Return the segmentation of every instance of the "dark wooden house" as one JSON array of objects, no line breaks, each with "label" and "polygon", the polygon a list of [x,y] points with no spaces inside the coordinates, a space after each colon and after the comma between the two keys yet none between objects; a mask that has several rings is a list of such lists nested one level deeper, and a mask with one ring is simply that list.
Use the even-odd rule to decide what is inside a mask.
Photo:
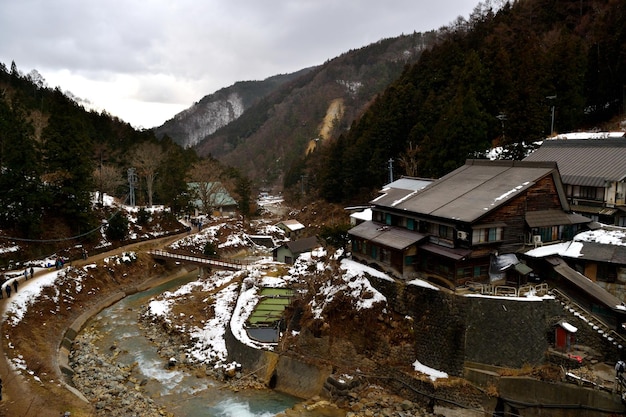
[{"label": "dark wooden house", "polygon": [[556,163],[544,163],[512,161],[467,160],[463,166],[419,190],[386,187],[372,202],[372,220],[358,225],[349,231],[352,244],[352,258],[404,279],[420,278],[453,288],[468,281],[489,281],[490,258],[503,253],[515,253],[525,247],[540,245],[544,243],[570,239],[589,222],[588,218],[571,213],[560,178]]}]

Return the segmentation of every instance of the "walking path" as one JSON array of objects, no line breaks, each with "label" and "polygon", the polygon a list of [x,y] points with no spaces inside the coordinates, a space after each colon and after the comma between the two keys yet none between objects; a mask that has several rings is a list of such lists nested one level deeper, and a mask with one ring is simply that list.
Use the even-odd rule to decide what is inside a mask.
[{"label": "walking path", "polygon": [[[0,401],[0,417],[13,417],[17,416],[24,417],[59,417],[61,411],[50,409],[48,413],[40,404],[49,404],[51,393],[29,383],[20,373],[15,371],[11,366],[4,350],[4,343],[0,343],[0,378],[2,378],[2,401]],[[107,257],[130,251],[146,251],[166,246],[179,238],[180,234],[153,240],[135,243],[114,249],[108,252],[98,254],[83,260],[72,261],[72,266],[79,267],[100,261]],[[27,288],[40,277],[49,272],[45,270],[36,270],[33,279],[25,280],[23,275],[16,278],[19,283],[18,292]],[[101,303],[93,306],[82,313],[80,317],[90,317],[96,314],[104,307],[108,297],[104,296]],[[0,302],[0,326],[4,321],[7,307],[12,299],[4,297]],[[141,285],[147,289],[172,278],[149,279]],[[80,408],[80,396],[68,391],[67,401]],[[49,361],[56,364],[56,358],[42,358],[42,360]],[[19,335],[12,335],[15,341],[19,341]]]}]

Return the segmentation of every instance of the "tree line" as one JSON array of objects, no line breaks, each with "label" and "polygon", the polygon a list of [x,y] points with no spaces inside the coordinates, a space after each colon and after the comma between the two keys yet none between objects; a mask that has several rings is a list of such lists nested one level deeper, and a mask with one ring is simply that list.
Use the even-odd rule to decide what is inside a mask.
[{"label": "tree line", "polygon": [[377,97],[367,111],[344,132],[314,155],[309,155],[294,165],[287,178],[308,178],[308,185],[317,195],[334,202],[363,201],[388,180],[390,160],[394,176],[404,175],[437,178],[462,165],[466,158],[484,157],[487,150],[495,146],[505,147],[504,158],[521,159],[533,143],[555,133],[594,128],[623,113],[626,94],[626,4],[619,0],[523,0],[505,3],[497,11],[487,3],[479,4],[468,21],[460,17],[452,24],[439,30],[439,40],[432,49],[424,51],[417,63],[406,67],[402,75]]},{"label": "tree line", "polygon": [[189,192],[187,182],[194,180],[209,180],[194,172],[193,167],[210,160],[215,170],[206,174],[214,179],[216,175],[230,178],[233,193],[248,191],[248,195],[238,196],[243,208],[250,206],[249,180],[238,172],[222,166],[211,158],[199,158],[193,149],[183,149],[166,136],[158,141],[151,130],[137,130],[125,122],[104,112],[88,111],[69,95],[58,88],[49,88],[35,70],[27,75],[21,73],[13,61],[10,68],[0,62],[0,228],[4,234],[42,240],[70,236],[76,236],[98,227],[102,220],[98,213],[98,206],[103,204],[102,195],[107,194],[125,201],[130,192],[129,174],[134,173],[137,179],[134,190],[137,205],[163,204],[170,207],[174,213],[189,212],[196,196]]}]

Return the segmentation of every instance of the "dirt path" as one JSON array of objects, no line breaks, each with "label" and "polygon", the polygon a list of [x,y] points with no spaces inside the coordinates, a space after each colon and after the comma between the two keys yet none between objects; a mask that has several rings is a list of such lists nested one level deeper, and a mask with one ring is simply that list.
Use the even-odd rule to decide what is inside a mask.
[{"label": "dirt path", "polygon": [[[15,371],[9,363],[4,347],[4,343],[0,343],[0,377],[2,381],[2,397],[0,403],[0,417],[25,417],[29,416],[38,417],[57,417],[62,416],[63,410],[48,410],[46,405],[57,404],[57,395],[26,380],[23,375]],[[135,243],[106,252],[95,255],[85,260],[72,261],[72,266],[79,267],[100,261],[107,257],[130,251],[140,252],[164,247],[181,237],[182,233],[175,236],[170,236],[149,241]],[[78,396],[66,389],[67,401],[71,408],[90,409]],[[48,271],[40,271],[35,273],[34,278],[26,281],[23,276],[17,277],[19,284],[19,292],[27,287]],[[5,298],[0,300],[0,325],[5,319],[5,312],[10,299]],[[15,342],[16,348],[19,348],[20,334],[12,334],[11,340]],[[149,286],[157,285],[167,279],[162,278],[153,282],[143,283]],[[97,305],[91,308],[91,315],[95,314],[101,310]],[[53,363],[55,358],[42,358],[47,362]],[[94,415],[89,412],[85,416]]]}]

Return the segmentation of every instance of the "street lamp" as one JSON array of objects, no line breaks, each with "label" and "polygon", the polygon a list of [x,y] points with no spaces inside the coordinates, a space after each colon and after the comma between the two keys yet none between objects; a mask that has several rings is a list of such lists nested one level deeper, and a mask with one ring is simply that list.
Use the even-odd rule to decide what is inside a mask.
[{"label": "street lamp", "polygon": [[[551,126],[550,135],[551,137],[554,133],[554,126],[555,110],[555,106],[554,101],[551,107]],[[552,95],[550,96],[546,96],[546,99],[551,100],[555,100],[557,97],[557,95]]]}]

